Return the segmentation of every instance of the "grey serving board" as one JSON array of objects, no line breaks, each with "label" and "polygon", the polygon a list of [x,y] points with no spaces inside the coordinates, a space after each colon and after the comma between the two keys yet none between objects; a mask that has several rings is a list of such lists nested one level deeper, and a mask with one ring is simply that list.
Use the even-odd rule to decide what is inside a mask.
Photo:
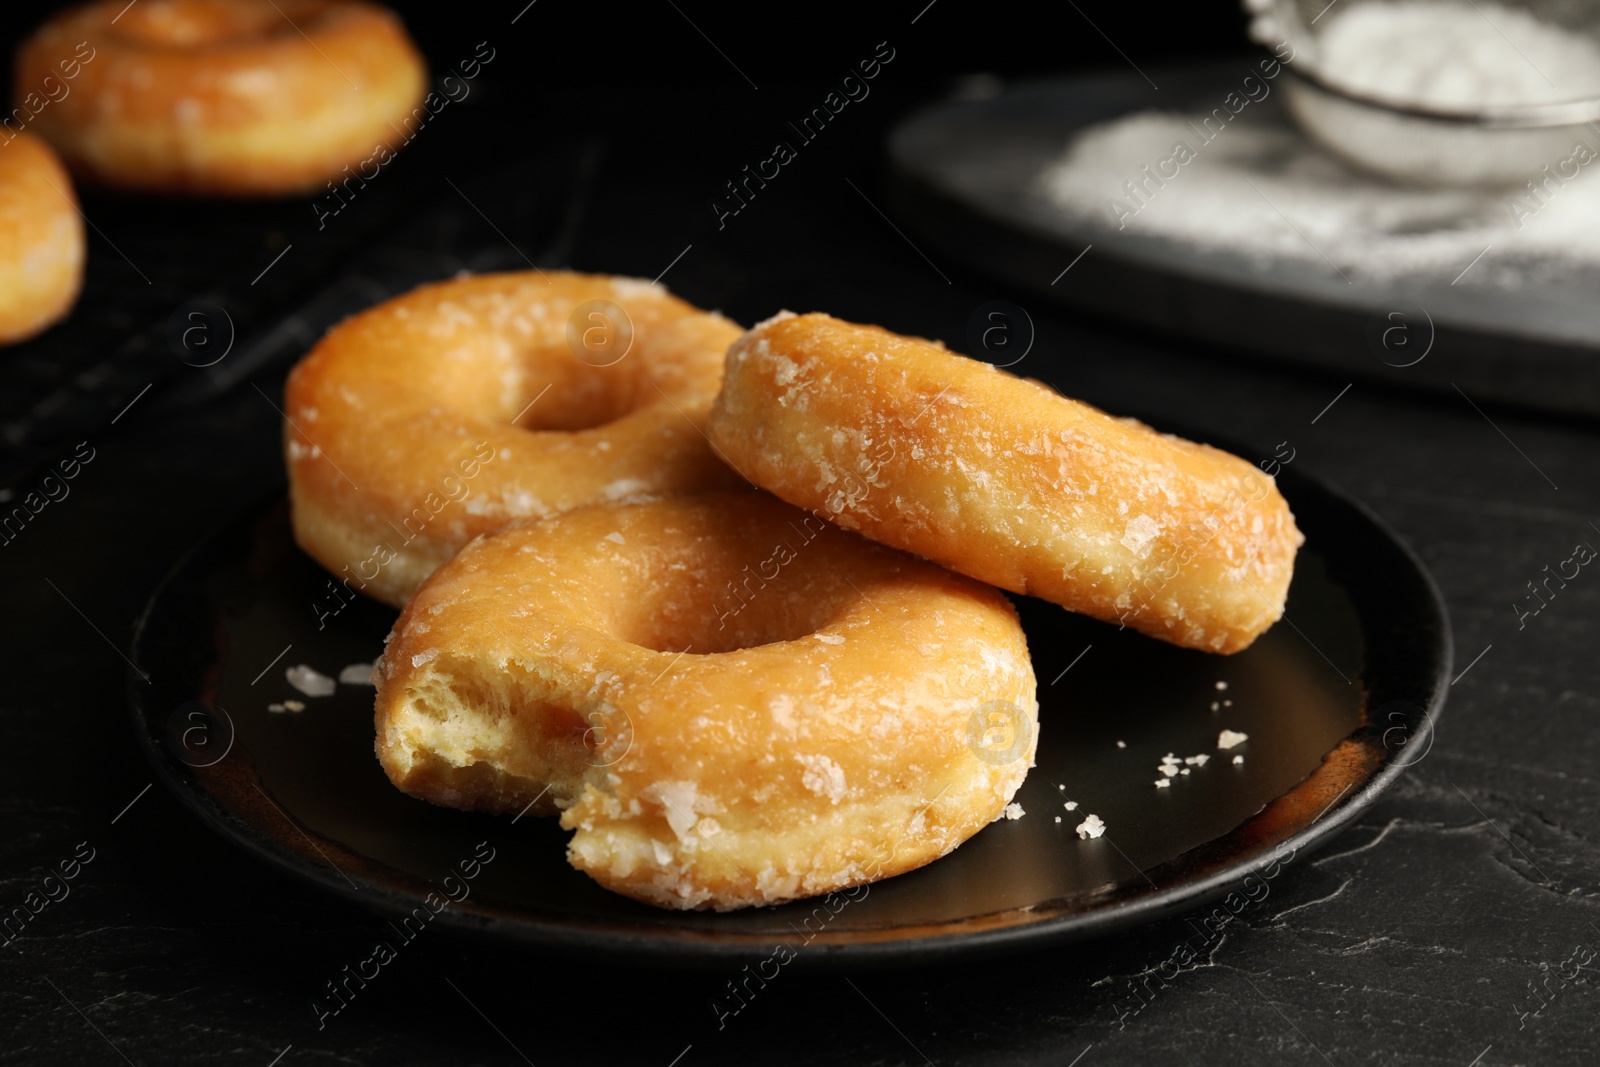
[{"label": "grey serving board", "polygon": [[[1078,76],[1016,85],[989,99],[943,102],[911,115],[890,136],[891,188],[897,216],[918,241],[994,276],[1066,304],[1240,352],[1392,383],[1590,417],[1600,414],[1600,270],[1561,271],[1547,283],[1513,290],[1437,277],[1383,281],[1342,278],[1322,263],[1286,259],[1264,267],[1238,255],[1065,217],[1033,190],[1038,174],[1080,128],[1135,111],[1205,109],[1221,99],[1255,63],[1243,60],[1148,70],[1159,91],[1137,73]],[[1254,108],[1285,124],[1277,90]]]}]

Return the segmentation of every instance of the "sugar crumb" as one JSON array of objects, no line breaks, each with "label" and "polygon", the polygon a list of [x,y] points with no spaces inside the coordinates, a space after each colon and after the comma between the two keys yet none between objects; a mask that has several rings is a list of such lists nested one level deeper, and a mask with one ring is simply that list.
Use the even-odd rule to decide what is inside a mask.
[{"label": "sugar crumb", "polygon": [[360,685],[373,685],[372,674],[374,663],[355,663],[348,665],[341,670],[338,676],[338,680],[341,684]]},{"label": "sugar crumb", "polygon": [[301,664],[287,668],[284,676],[290,685],[307,696],[316,697],[329,696],[335,692],[337,685],[334,679],[318,672],[307,665]]}]

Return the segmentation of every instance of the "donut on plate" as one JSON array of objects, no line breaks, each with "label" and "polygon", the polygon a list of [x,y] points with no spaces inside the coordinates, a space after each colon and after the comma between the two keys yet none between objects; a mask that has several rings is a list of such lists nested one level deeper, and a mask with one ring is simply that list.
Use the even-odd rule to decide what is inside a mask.
[{"label": "donut on plate", "polygon": [[30,337],[67,315],[81,289],[85,249],[85,235],[71,180],[46,142],[26,132],[0,143],[0,344],[10,344]]},{"label": "donut on plate", "polygon": [[283,195],[320,188],[374,155],[404,141],[426,87],[426,65],[398,19],[390,10],[365,0],[138,0],[97,0],[51,18],[19,47],[15,69],[17,98],[41,100],[30,124],[56,147],[76,174],[100,184],[136,190],[230,196]]},{"label": "donut on plate", "polygon": [[291,373],[285,390],[285,432],[293,526],[298,543],[348,587],[398,607],[432,571],[473,538],[518,518],[547,516],[591,503],[730,486],[739,480],[712,450],[702,428],[719,383],[725,349],[741,330],[722,316],[697,309],[650,283],[626,278],[532,271],[469,277],[422,287],[351,318],[330,331]]},{"label": "donut on plate", "polygon": [[1182,646],[1224,654],[1242,650],[1281,616],[1302,536],[1273,480],[1232,454],[1155,431],[1132,419],[1118,418],[933,343],[816,314],[781,314],[755,327],[729,348],[724,384],[708,424],[711,441],[745,478],[794,504],[819,511],[841,525],[1005,589],[1027,593]]},{"label": "donut on plate", "polygon": [[609,889],[661,907],[729,910],[825,893],[913,869],[949,852],[1002,813],[1031,765],[1036,738],[1035,681],[1022,630],[1010,602],[995,589],[867,541],[764,494],[744,490],[590,507],[540,521],[518,523],[472,544],[425,583],[400,616],[377,665],[377,754],[391,781],[408,793],[448,806],[505,813],[560,810],[571,863]]}]

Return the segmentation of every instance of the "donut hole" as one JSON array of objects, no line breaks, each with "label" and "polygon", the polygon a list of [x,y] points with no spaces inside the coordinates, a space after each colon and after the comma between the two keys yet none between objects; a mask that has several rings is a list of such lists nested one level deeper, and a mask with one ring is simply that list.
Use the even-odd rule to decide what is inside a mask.
[{"label": "donut hole", "polygon": [[154,48],[198,49],[285,34],[298,35],[294,26],[314,17],[320,5],[307,3],[303,0],[281,0],[276,9],[271,3],[243,4],[218,0],[145,0],[126,10],[111,29],[124,40]]},{"label": "donut hole", "polygon": [[569,432],[599,428],[631,414],[640,406],[639,391],[631,376],[614,367],[602,368],[581,367],[565,380],[552,383],[543,397],[537,392],[523,400],[524,411],[514,424],[526,430]]},{"label": "donut hole", "polygon": [[618,635],[629,642],[659,652],[713,655],[805,638],[827,624],[837,613],[837,605],[821,605],[805,595],[780,599],[774,594],[763,593],[740,609],[738,601],[726,596],[708,612],[703,604],[687,605],[679,612],[663,612],[632,627],[629,632]]},{"label": "donut hole", "polygon": [[860,597],[859,589],[870,580],[826,550],[828,539],[850,536],[830,529],[819,533],[820,520],[797,512],[805,525],[759,523],[756,529],[715,533],[698,541],[686,558],[665,562],[672,579],[647,583],[644,588],[629,588],[612,612],[616,636],[631,643],[663,653],[716,654],[806,638],[827,625]]},{"label": "donut hole", "polygon": [[[517,372],[525,382],[516,408],[505,412],[521,429],[568,432],[597,429],[675,397],[681,402],[695,376],[701,377],[701,388],[714,392],[720,377],[715,361],[698,371],[691,366],[697,352],[725,347],[720,337],[711,345],[680,321],[663,320],[661,309],[644,305],[626,311],[608,301],[587,301],[560,315],[548,315],[538,328],[511,340],[512,360],[521,364]],[[592,320],[605,327],[605,344],[590,346],[583,338],[603,326],[579,327]],[[615,328],[614,322],[625,320],[626,329]],[[693,321],[696,330],[706,325]]]}]

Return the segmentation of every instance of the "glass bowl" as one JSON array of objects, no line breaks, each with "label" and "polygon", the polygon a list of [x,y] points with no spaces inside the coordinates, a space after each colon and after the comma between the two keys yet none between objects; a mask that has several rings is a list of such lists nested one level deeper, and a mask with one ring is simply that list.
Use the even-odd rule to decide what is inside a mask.
[{"label": "glass bowl", "polygon": [[[1600,157],[1600,96],[1546,103],[1456,109],[1400,104],[1347,89],[1318,70],[1316,40],[1334,5],[1324,0],[1246,0],[1253,16],[1250,35],[1285,58],[1284,106],[1305,133],[1346,161],[1390,179],[1426,186],[1533,186],[1553,191]],[[1600,24],[1600,4],[1557,0],[1533,0],[1520,6],[1531,15],[1574,32],[1596,37]],[[1391,0],[1333,0],[1342,7],[1387,3]]]}]

